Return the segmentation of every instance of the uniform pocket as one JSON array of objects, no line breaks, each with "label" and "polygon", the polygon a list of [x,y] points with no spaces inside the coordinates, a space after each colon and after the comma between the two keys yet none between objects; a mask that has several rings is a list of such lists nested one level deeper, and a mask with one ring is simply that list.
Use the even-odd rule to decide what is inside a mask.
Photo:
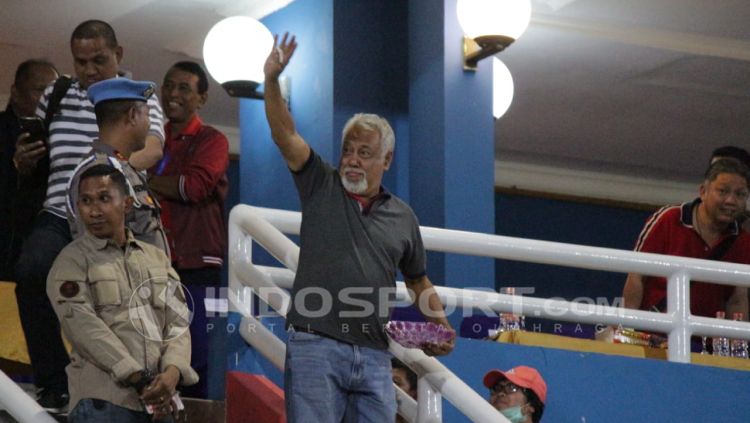
[{"label": "uniform pocket", "polygon": [[149,277],[149,281],[151,284],[151,296],[152,304],[154,308],[162,309],[166,307],[168,296],[170,295],[167,289],[168,287],[168,273],[166,269],[162,268],[150,268],[148,271]]},{"label": "uniform pocket", "polygon": [[111,266],[94,266],[89,271],[89,279],[91,286],[92,296],[96,306],[101,306],[118,305],[122,304],[122,299],[115,271]]}]

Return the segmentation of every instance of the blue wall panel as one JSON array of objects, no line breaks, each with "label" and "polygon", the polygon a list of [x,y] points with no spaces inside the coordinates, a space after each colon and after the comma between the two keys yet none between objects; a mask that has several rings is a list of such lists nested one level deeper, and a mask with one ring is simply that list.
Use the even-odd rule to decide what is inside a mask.
[{"label": "blue wall panel", "polygon": [[[501,235],[619,249],[631,250],[650,212],[608,206],[503,194],[496,194],[496,234]],[[624,274],[502,260],[498,260],[496,270],[496,288],[507,286],[533,287],[536,291],[533,296],[546,297],[562,297],[570,300],[582,296],[594,298],[600,297],[612,299],[621,295],[625,278]]]},{"label": "blue wall panel", "polygon": [[[419,218],[422,225],[439,226],[445,221],[445,202],[440,190],[434,187],[442,187],[445,182],[445,171],[444,164],[445,146],[442,141],[445,137],[445,129],[441,119],[445,115],[444,106],[443,29],[443,1],[418,0],[410,2],[409,11],[409,42],[408,46],[409,64],[409,121],[410,139],[409,168],[415,174],[410,179],[410,203]],[[428,270],[430,278],[438,284],[445,284],[445,258],[443,254],[428,252]]]},{"label": "blue wall panel", "polygon": [[[645,359],[639,359],[496,343],[460,339],[455,352],[440,360],[479,393],[486,397],[488,392],[481,382],[483,376],[488,370],[496,368],[503,370],[519,365],[527,365],[537,368],[546,380],[548,387],[548,399],[542,422],[578,423],[673,422],[711,422],[734,423],[747,422],[750,416],[750,379],[747,372]],[[470,421],[444,400],[444,421],[453,423]]]},{"label": "blue wall panel", "polygon": [[[409,96],[411,193],[411,203],[424,225],[488,233],[494,233],[494,127],[491,112],[491,69],[488,63],[483,63],[478,72],[464,72],[462,62],[462,34],[455,15],[456,0],[414,0],[409,3]],[[430,277],[440,284],[459,287],[492,287],[494,283],[494,262],[490,259],[450,255],[430,254],[428,258]]]},{"label": "blue wall panel", "polygon": [[[409,172],[408,163],[409,151],[408,114],[408,73],[404,71],[408,64],[408,56],[403,49],[408,41],[408,5],[406,1],[375,2],[364,0],[335,1],[334,10],[335,19],[334,32],[334,105],[334,136],[339,143],[342,130],[347,120],[355,113],[375,113],[387,118],[394,130],[396,140],[394,161],[389,171],[384,174],[383,184],[398,196],[408,202],[408,190]],[[340,159],[340,149],[334,148],[335,164]]]},{"label": "blue wall panel", "polygon": [[[282,34],[288,31],[296,35],[300,45],[283,76],[291,78],[291,109],[299,134],[323,157],[331,161],[333,154],[333,31],[333,0],[299,0],[262,20],[272,33]],[[241,166],[241,198],[244,203],[260,206],[295,210],[299,210],[299,203],[291,176],[281,155],[272,141],[266,119],[262,101],[242,99],[240,111],[241,146],[242,157]]]}]

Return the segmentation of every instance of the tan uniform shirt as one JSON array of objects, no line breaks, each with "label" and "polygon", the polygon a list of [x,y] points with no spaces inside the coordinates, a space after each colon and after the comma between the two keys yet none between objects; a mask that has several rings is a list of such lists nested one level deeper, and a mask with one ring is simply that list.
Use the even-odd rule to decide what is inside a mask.
[{"label": "tan uniform shirt", "polygon": [[89,398],[104,400],[129,409],[140,411],[144,409],[134,388],[126,386],[123,382],[135,372],[148,369],[160,374],[169,365],[175,365],[180,371],[182,383],[188,386],[198,381],[198,374],[190,367],[191,349],[189,326],[189,313],[177,274],[162,251],[149,244],[134,239],[130,230],[124,251],[111,240],[97,238],[87,232],[64,248],[54,263],[47,280],[47,293],[66,337],[72,344],[71,361],[67,368],[71,409],[82,399]]},{"label": "tan uniform shirt", "polygon": [[160,206],[148,187],[147,181],[143,174],[134,169],[129,163],[126,158],[115,151],[112,147],[97,140],[93,144],[91,152],[83,159],[74,171],[68,186],[68,195],[66,203],[67,216],[73,238],[76,238],[85,232],[85,227],[77,215],[76,200],[78,196],[78,188],[80,176],[86,169],[99,164],[107,164],[120,170],[125,176],[131,190],[130,194],[134,199],[133,209],[126,217],[126,226],[132,231],[137,239],[152,244],[163,250],[170,257],[168,244],[160,215]]}]

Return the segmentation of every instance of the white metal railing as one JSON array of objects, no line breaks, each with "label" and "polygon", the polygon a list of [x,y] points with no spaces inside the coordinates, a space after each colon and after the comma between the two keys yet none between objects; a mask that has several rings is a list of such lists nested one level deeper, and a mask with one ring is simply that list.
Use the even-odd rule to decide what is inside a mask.
[{"label": "white metal railing", "polygon": [[[428,227],[420,227],[425,246],[428,250],[606,271],[667,277],[667,313],[661,313],[530,297],[523,297],[476,290],[436,287],[436,291],[447,308],[475,309],[493,313],[505,312],[573,322],[619,325],[668,334],[668,360],[678,362],[690,362],[690,336],[695,335],[750,339],[750,323],[715,319],[690,315],[689,282],[694,279],[745,287],[750,286],[750,266],[730,263],[517,238]],[[239,205],[230,213],[229,236],[230,253],[229,269],[230,306],[248,319],[254,319],[245,305],[242,286],[254,287],[254,292],[284,317],[290,299],[286,290],[290,289],[297,266],[299,247],[282,233],[300,234],[301,213]],[[417,372],[422,383],[420,387],[428,396],[419,395],[418,422],[441,421],[439,399],[441,394],[473,421],[506,421],[488,403],[434,359],[426,356],[420,350],[408,350],[392,343],[390,351]],[[266,357],[277,357],[276,366],[283,370],[283,344],[276,338],[275,351],[266,356],[263,344],[274,334],[257,332],[243,336]],[[256,241],[288,269],[254,265],[251,260],[251,241]],[[408,296],[403,283],[397,282],[398,300],[407,301]]]},{"label": "white metal railing", "polygon": [[4,410],[8,412],[13,418],[22,423],[56,423],[56,420],[51,417],[47,412],[12,380],[4,372],[0,371],[0,404]]}]

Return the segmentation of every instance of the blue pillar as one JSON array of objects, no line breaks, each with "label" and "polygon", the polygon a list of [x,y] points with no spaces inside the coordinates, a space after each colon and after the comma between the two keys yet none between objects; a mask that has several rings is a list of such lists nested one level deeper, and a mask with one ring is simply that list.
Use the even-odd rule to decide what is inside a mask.
[{"label": "blue pillar", "polygon": [[[462,65],[462,33],[456,17],[456,0],[411,0],[409,4],[409,53],[410,199],[422,225],[488,233],[494,233],[494,129],[492,113],[492,88],[490,59],[480,63],[478,72],[464,72]],[[456,287],[495,287],[493,259],[437,254],[430,254],[427,271],[435,282]]]},{"label": "blue pillar", "polygon": [[[336,142],[340,143],[341,132],[346,122],[353,114],[363,112],[378,114],[386,118],[393,128],[396,140],[393,166],[384,174],[383,185],[403,200],[409,202],[409,154],[408,95],[409,91],[408,68],[408,53],[405,48],[408,41],[408,1],[338,0],[334,2],[334,122]],[[335,152],[336,163],[340,156],[340,144],[336,144]]]},{"label": "blue pillar", "polygon": [[[390,121],[396,134],[395,162],[384,178],[384,185],[412,206],[423,225],[494,233],[494,166],[493,123],[491,113],[491,71],[489,63],[481,63],[477,73],[463,73],[461,62],[461,34],[455,14],[455,0],[374,1],[370,0],[297,0],[262,21],[273,33],[291,32],[298,37],[299,47],[284,75],[291,78],[291,111],[300,134],[326,160],[336,167],[340,154],[341,129],[348,118],[355,112],[370,112],[382,115]],[[289,172],[270,135],[261,100],[242,100],[240,111],[241,140],[240,189],[241,203],[299,211],[298,197]],[[428,257],[428,275],[437,283],[460,287],[494,287],[494,260],[432,254]],[[256,263],[273,260],[256,248],[253,253]],[[232,351],[230,361],[242,356]]]},{"label": "blue pillar", "polygon": [[[291,79],[291,111],[299,132],[317,153],[330,162],[338,146],[334,139],[334,91],[333,0],[298,0],[262,20],[272,33],[282,36],[286,30],[297,36],[299,46],[292,60],[283,75]],[[292,178],[284,160],[272,140],[265,116],[263,101],[259,100],[243,99],[240,106],[241,156],[241,201],[250,205],[299,211],[299,202]]]}]

